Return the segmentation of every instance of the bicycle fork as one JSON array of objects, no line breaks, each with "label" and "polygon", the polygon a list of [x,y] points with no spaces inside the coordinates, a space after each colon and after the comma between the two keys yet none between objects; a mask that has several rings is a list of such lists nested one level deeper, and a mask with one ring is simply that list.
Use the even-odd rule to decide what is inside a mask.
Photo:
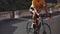
[{"label": "bicycle fork", "polygon": [[41,27],[42,31],[43,33],[45,31],[44,27],[44,23],[42,17],[38,26],[38,31],[39,31]]}]

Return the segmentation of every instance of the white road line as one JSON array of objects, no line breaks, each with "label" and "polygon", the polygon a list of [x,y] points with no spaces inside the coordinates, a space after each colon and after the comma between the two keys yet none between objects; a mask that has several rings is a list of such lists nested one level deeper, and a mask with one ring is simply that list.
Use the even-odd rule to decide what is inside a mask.
[{"label": "white road line", "polygon": [[[59,17],[60,15],[56,15],[58,16],[54,16],[50,19],[53,19]],[[45,18],[44,20],[46,20]]]},{"label": "white road line", "polygon": [[56,18],[60,16],[60,15],[56,15],[58,16],[54,16],[51,18]]}]

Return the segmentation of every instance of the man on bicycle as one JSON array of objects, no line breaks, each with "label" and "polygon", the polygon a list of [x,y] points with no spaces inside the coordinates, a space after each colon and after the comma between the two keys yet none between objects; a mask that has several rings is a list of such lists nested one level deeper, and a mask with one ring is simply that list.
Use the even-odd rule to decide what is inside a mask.
[{"label": "man on bicycle", "polygon": [[39,7],[41,7],[42,6],[44,10],[45,10],[48,17],[47,20],[51,18],[51,16],[48,12],[47,7],[46,9],[46,4],[44,0],[32,0],[32,3],[29,10],[33,15],[33,22],[35,26],[36,27],[32,26],[37,29],[38,25],[38,21],[39,21],[41,15],[38,13]]}]

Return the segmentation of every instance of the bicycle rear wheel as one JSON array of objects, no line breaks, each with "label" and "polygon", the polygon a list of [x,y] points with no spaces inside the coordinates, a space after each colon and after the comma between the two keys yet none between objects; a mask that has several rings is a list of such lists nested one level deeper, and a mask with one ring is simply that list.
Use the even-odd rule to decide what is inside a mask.
[{"label": "bicycle rear wheel", "polygon": [[42,24],[39,30],[39,34],[51,34],[51,30],[50,26],[46,23],[43,23],[43,26]]},{"label": "bicycle rear wheel", "polygon": [[32,27],[31,29],[32,21],[28,21],[26,26],[26,30],[27,34],[34,34],[33,31],[34,33],[34,29]]}]

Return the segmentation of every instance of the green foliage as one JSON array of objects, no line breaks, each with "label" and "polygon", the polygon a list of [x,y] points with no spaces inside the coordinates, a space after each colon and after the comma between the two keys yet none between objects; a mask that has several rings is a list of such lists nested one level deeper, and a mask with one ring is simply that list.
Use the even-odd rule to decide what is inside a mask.
[{"label": "green foliage", "polygon": [[28,9],[31,3],[31,1],[21,0],[17,0],[16,3],[16,8],[19,9]]},{"label": "green foliage", "polygon": [[[4,2],[1,0],[0,1],[0,12],[2,10],[6,10],[10,9],[10,10],[14,9],[14,6],[15,6],[17,10],[23,10],[21,9],[25,10],[23,9],[29,9],[29,8],[31,4],[31,1],[33,0],[12,0],[14,1],[10,0],[6,0],[6,2]],[[13,7],[13,8],[9,8],[12,7]],[[47,0],[47,2],[48,2],[48,1]],[[52,1],[51,0],[51,2],[52,2]],[[6,5],[6,3],[7,3],[7,4]],[[16,5],[14,5],[14,4],[15,4]]]},{"label": "green foliage", "polygon": [[4,9],[3,8],[1,0],[0,1],[0,11]]}]

